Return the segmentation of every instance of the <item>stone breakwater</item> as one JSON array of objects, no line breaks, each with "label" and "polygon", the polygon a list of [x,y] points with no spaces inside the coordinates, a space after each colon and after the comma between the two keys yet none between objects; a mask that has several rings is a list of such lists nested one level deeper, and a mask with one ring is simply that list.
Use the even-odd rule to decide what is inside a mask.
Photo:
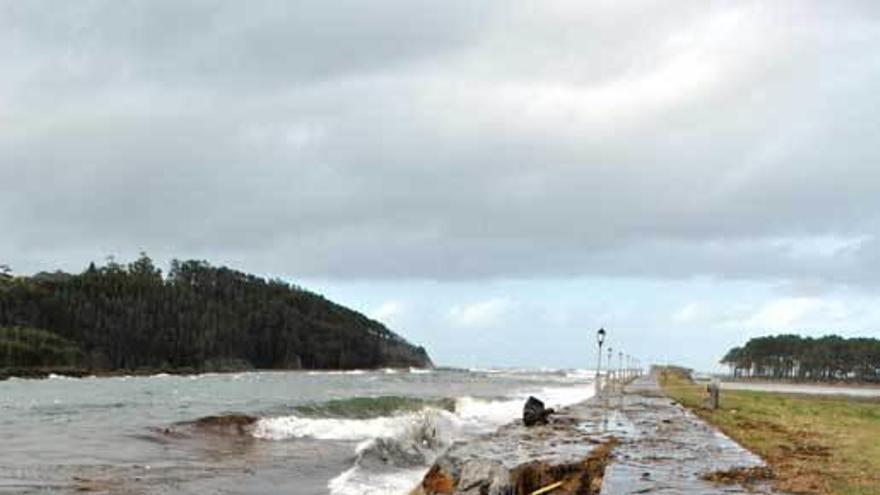
[{"label": "stone breakwater", "polygon": [[[527,428],[519,422],[507,425],[496,432],[466,443],[457,443],[438,459],[412,495],[527,495],[536,493],[557,495],[680,494],[705,494],[774,493],[764,479],[769,472],[762,460],[663,395],[653,376],[637,378],[623,391],[608,391],[600,398],[594,398],[564,409],[552,417],[551,424]],[[757,473],[763,476],[726,476],[730,473]]]}]

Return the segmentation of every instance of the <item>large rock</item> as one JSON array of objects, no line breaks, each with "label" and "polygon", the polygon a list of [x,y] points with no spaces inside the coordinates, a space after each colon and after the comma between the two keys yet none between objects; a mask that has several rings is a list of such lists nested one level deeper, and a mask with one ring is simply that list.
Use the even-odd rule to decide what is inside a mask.
[{"label": "large rock", "polygon": [[538,399],[532,396],[530,396],[524,406],[523,413],[523,424],[528,427],[536,425],[543,425],[548,424],[548,416],[555,412],[552,408],[545,408],[544,403]]}]

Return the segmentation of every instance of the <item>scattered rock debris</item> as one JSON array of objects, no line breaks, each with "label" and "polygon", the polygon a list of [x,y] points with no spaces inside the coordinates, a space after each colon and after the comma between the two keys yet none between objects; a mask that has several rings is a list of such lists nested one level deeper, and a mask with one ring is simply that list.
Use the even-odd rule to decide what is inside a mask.
[{"label": "scattered rock debris", "polygon": [[751,467],[738,467],[722,471],[717,471],[704,474],[701,478],[704,480],[722,484],[738,484],[746,486],[753,485],[757,483],[769,481],[775,479],[774,471],[769,466],[755,466]]},{"label": "scattered rock debris", "polygon": [[414,490],[410,495],[530,495],[536,492],[557,495],[599,495],[601,488],[603,475],[617,441],[610,439],[592,448],[590,455],[578,462],[555,464],[544,461],[534,461],[519,465],[511,469],[506,469],[500,463],[472,460],[461,464],[436,463],[424,478],[421,485]]}]

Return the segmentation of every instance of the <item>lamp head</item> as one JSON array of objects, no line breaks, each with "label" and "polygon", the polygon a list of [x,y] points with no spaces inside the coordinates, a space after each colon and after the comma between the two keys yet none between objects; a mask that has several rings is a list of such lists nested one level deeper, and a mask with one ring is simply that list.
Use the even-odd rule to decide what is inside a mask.
[{"label": "lamp head", "polygon": [[603,343],[606,335],[606,330],[605,332],[604,328],[600,328],[597,333],[597,341],[600,347]]}]

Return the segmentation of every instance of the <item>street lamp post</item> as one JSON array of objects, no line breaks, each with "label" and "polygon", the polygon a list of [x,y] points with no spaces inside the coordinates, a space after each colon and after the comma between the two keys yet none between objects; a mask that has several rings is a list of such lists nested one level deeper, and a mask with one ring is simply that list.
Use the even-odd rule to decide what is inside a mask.
[{"label": "street lamp post", "polygon": [[601,367],[602,347],[605,339],[606,333],[605,328],[600,328],[597,333],[597,342],[598,346],[597,361],[597,365],[595,377],[595,395],[598,396],[601,394],[601,377],[600,375]]},{"label": "street lamp post", "polygon": [[606,378],[608,386],[612,386],[613,364],[613,347],[608,347],[607,369]]},{"label": "street lamp post", "polygon": [[621,350],[618,354],[619,362],[618,360],[619,377],[621,389],[623,388],[623,383],[625,379],[624,377],[623,370],[623,358],[624,354]]}]

